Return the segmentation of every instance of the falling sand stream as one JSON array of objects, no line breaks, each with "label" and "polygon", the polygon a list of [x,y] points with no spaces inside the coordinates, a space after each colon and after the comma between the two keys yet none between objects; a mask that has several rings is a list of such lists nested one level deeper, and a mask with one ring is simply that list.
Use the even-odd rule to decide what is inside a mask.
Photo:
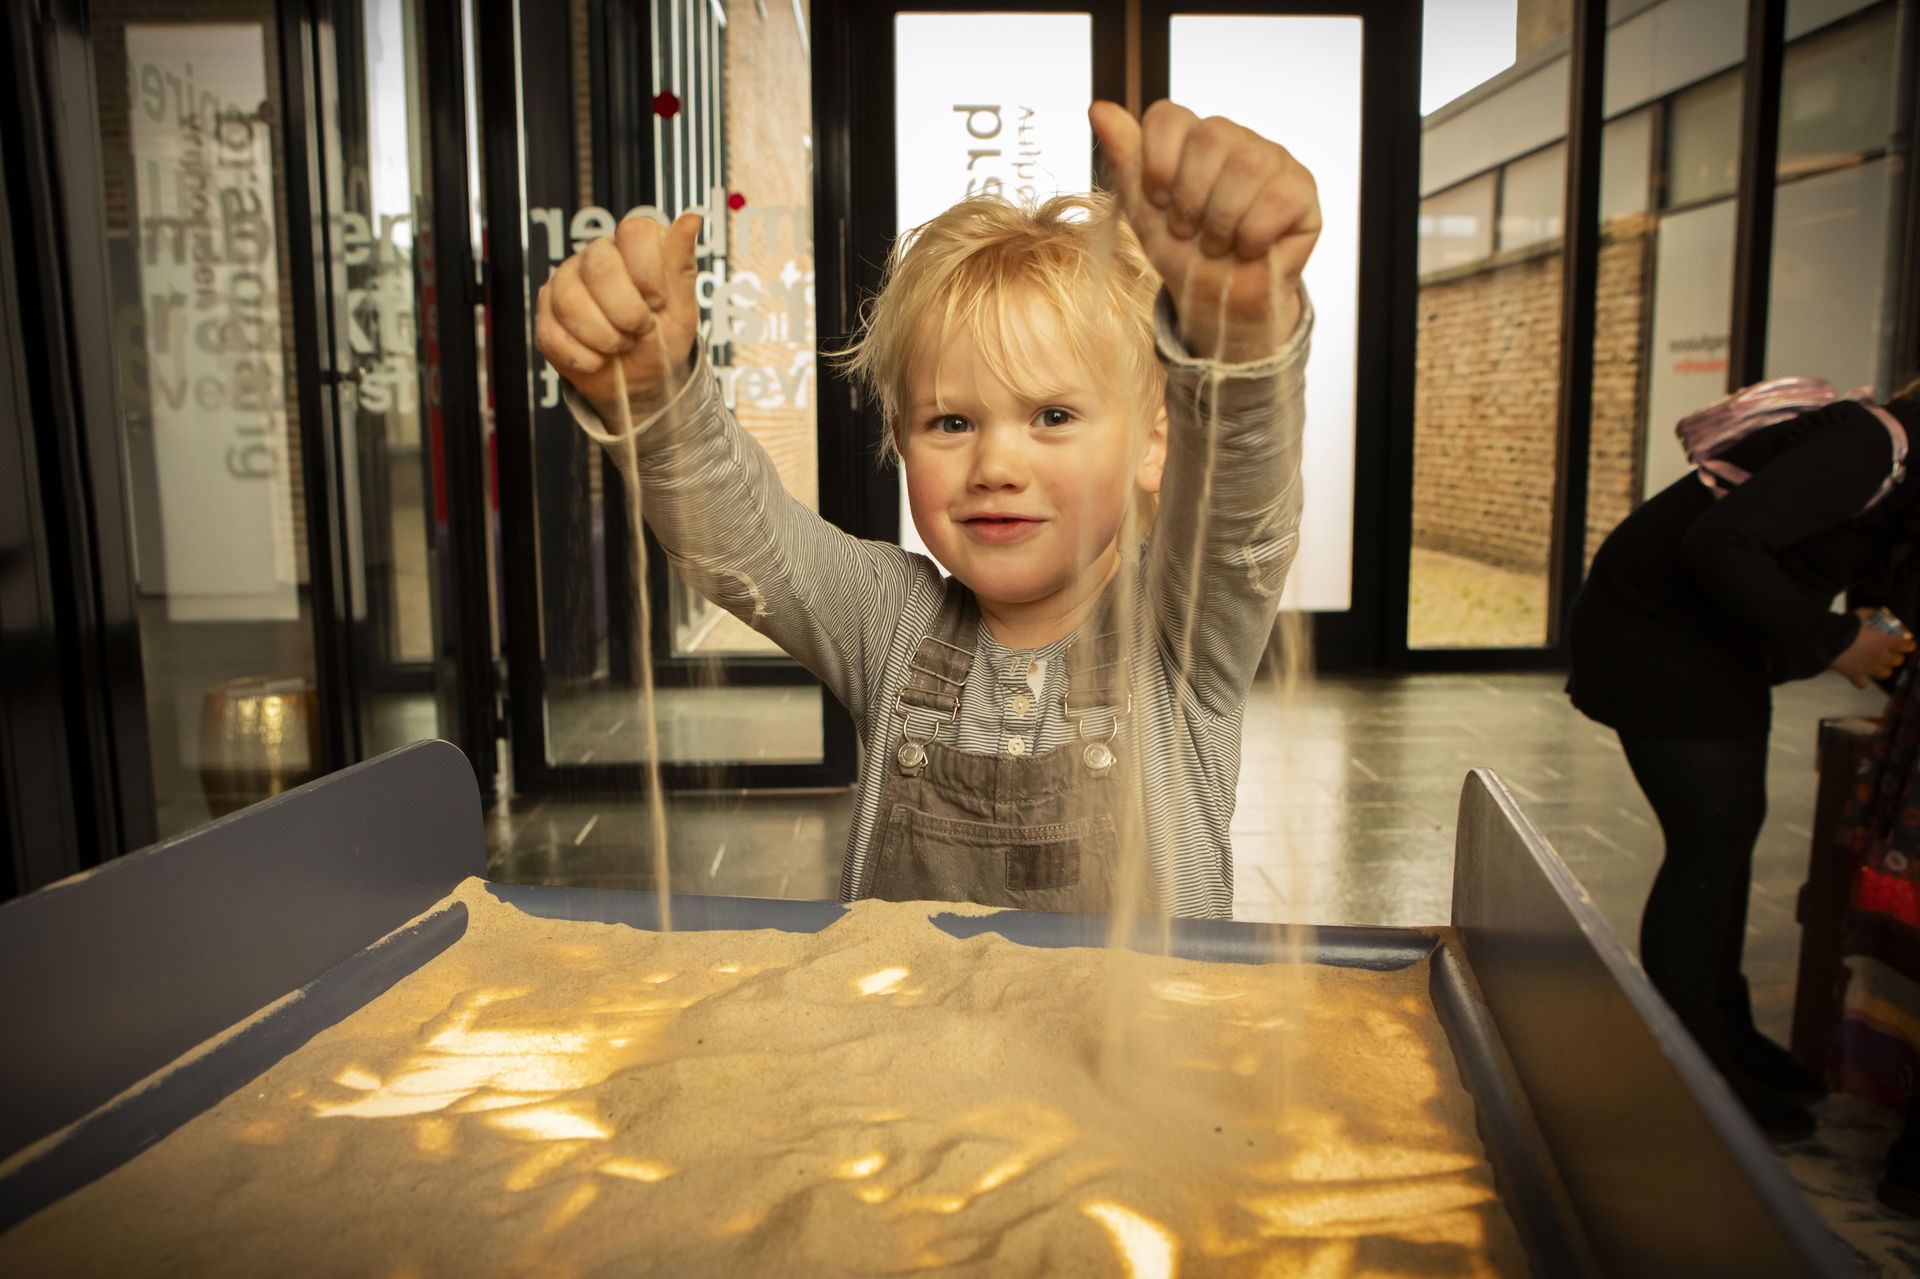
[{"label": "falling sand stream", "polygon": [[648,557],[643,506],[643,486],[639,477],[635,429],[624,368],[617,357],[612,363],[618,407],[626,509],[633,594],[636,601],[634,645],[640,677],[640,716],[644,741],[646,792],[654,885],[658,903],[658,925],[662,932],[672,932],[670,864],[665,799],[662,779],[660,734],[655,692],[652,646],[652,608],[648,585]]}]

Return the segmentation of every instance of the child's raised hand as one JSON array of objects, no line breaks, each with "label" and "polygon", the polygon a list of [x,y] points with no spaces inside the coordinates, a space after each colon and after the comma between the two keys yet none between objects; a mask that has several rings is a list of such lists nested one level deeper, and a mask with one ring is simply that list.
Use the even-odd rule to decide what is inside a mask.
[{"label": "child's raised hand", "polygon": [[658,409],[684,381],[699,328],[695,256],[700,215],[685,212],[667,229],[647,217],[624,218],[612,237],[601,237],[564,261],[538,294],[535,332],[537,348],[611,426],[619,421],[614,359],[625,374],[630,410],[637,418]]},{"label": "child's raised hand", "polygon": [[1223,117],[1202,118],[1164,99],[1153,104],[1138,122],[1118,103],[1099,101],[1090,107],[1089,118],[1100,139],[1121,206],[1174,301],[1184,338],[1195,355],[1235,363],[1271,355],[1293,332],[1300,314],[1299,277],[1321,230],[1321,215],[1313,176],[1282,147]]}]

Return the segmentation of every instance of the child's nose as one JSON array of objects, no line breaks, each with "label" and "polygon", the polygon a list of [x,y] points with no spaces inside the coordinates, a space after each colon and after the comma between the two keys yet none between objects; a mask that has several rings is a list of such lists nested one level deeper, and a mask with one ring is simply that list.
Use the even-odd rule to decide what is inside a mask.
[{"label": "child's nose", "polygon": [[1024,485],[1027,474],[1025,451],[1025,432],[989,427],[979,432],[974,452],[970,485],[977,489],[1019,488]]}]

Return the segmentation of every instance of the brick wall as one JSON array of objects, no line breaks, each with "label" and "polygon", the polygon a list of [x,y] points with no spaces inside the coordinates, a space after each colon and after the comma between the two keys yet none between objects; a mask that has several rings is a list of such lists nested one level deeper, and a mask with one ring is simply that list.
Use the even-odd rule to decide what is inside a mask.
[{"label": "brick wall", "polygon": [[[1559,370],[1561,257],[1552,253],[1425,285],[1420,289],[1415,415],[1414,544],[1525,572],[1545,572],[1551,548]],[[1623,220],[1611,227],[1600,252],[1592,448],[1590,454],[1588,552],[1632,508],[1638,462],[1636,430],[1644,401],[1643,349],[1649,308],[1646,277],[1650,237],[1640,223]]]},{"label": "brick wall", "polygon": [[[765,284],[776,287],[784,274],[810,276],[814,267],[811,238],[812,152],[803,139],[811,134],[811,67],[795,31],[791,6],[768,6],[763,18],[753,6],[733,6],[725,38],[727,184],[747,202],[741,211],[728,213],[733,272],[751,272]],[[790,494],[818,509],[817,388],[813,380],[811,354],[816,342],[811,304],[793,308],[764,300],[757,310],[769,322],[764,340],[736,345],[733,359],[740,373],[737,417],[770,453]],[[758,215],[774,209],[792,209],[794,216],[769,220]],[[757,398],[745,393],[748,386],[779,388]],[[804,326],[791,325],[795,314],[804,315]]]},{"label": "brick wall", "polygon": [[1653,219],[1637,215],[1611,223],[1601,245],[1597,294],[1586,544],[1585,555],[1588,562],[1602,540],[1636,506],[1644,450],[1639,426],[1646,411],[1647,366],[1646,353],[1651,317]]}]

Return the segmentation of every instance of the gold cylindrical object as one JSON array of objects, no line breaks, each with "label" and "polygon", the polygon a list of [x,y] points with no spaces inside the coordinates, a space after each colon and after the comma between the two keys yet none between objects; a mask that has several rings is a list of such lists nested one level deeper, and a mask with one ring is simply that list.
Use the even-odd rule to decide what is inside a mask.
[{"label": "gold cylindrical object", "polygon": [[318,693],[310,679],[254,676],[227,681],[209,688],[204,697],[200,730],[200,755],[202,787],[212,815],[217,817],[288,790],[318,775],[320,758]]}]

